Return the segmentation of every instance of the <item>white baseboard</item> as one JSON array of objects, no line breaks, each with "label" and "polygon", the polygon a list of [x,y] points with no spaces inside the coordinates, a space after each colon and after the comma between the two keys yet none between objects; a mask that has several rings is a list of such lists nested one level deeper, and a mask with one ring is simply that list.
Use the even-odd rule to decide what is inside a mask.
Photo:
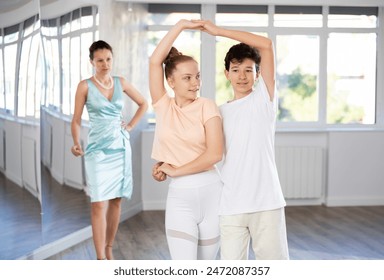
[{"label": "white baseboard", "polygon": [[70,187],[80,190],[84,190],[85,186],[76,182],[64,178],[64,184]]},{"label": "white baseboard", "polygon": [[120,222],[124,221],[132,217],[142,211],[143,211],[143,206],[141,202],[131,206],[125,210],[125,209],[122,210]]},{"label": "white baseboard", "polygon": [[21,187],[23,187],[23,183],[21,177],[21,175],[15,175],[10,172],[6,170],[5,172],[5,176],[11,181]]},{"label": "white baseboard", "polygon": [[51,168],[50,171],[52,177],[60,184],[64,184],[64,178],[62,173],[58,171],[54,170],[56,169]]},{"label": "white baseboard", "polygon": [[87,227],[70,234],[60,239],[50,243],[44,245],[27,255],[20,257],[19,260],[43,260],[48,258],[53,255],[57,254],[67,249],[88,239],[92,237],[92,231],[91,226],[87,226]]},{"label": "white baseboard", "polygon": [[[48,258],[65,250],[86,240],[92,237],[92,230],[91,226],[87,226],[87,227],[72,233],[60,239],[50,243],[46,244],[35,250],[31,253],[23,256],[18,259],[20,260],[43,260]],[[125,210],[122,211],[121,216],[121,222],[126,220],[133,216],[142,211],[142,203],[138,203],[135,205],[131,206]]]},{"label": "white baseboard", "polygon": [[315,198],[313,199],[286,199],[286,202],[287,206],[305,206],[322,205],[324,202],[325,201],[321,198]]},{"label": "white baseboard", "polygon": [[354,206],[384,206],[384,197],[358,197],[360,198],[352,197],[344,197],[342,198],[327,198],[325,204],[326,206],[333,207]]},{"label": "white baseboard", "polygon": [[160,200],[158,201],[144,201],[143,204],[143,209],[144,211],[151,210],[165,210],[166,206],[166,201]]}]

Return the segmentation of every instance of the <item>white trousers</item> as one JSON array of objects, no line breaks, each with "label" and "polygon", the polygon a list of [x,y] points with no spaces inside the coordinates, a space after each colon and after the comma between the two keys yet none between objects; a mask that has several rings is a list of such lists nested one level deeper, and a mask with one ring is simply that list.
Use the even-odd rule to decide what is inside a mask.
[{"label": "white trousers", "polygon": [[167,241],[172,259],[192,260],[201,259],[207,260],[216,258],[219,247],[220,235],[219,218],[218,213],[222,184],[219,176],[216,170],[174,178],[171,181],[168,192],[165,222]]},{"label": "white trousers", "polygon": [[257,260],[285,260],[289,259],[284,208],[280,208],[275,210],[266,211],[234,215],[226,215],[220,216],[221,242],[221,259],[228,260],[244,260],[248,259],[249,253],[249,246],[250,238],[252,241],[252,248]]}]

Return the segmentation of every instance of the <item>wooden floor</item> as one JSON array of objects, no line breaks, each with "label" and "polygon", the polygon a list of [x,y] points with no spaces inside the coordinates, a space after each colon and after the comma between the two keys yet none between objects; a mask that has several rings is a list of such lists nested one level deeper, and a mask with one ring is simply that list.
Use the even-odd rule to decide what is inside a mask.
[{"label": "wooden floor", "polygon": [[41,246],[42,242],[41,226],[42,224],[40,201],[27,191],[11,181],[6,179],[4,175],[0,172],[0,260],[14,259],[28,253]]},{"label": "wooden floor", "polygon": [[[82,191],[57,183],[44,168],[42,168],[43,206],[28,192],[8,180],[0,172],[0,259],[15,259],[27,254],[43,245],[56,240],[82,228],[89,226],[89,200]],[[370,207],[335,207],[313,206],[291,206],[286,208],[286,214],[289,249],[291,259],[301,260],[378,259],[384,260],[384,206]],[[119,228],[114,246],[115,259],[160,260],[170,259],[164,232],[164,211],[144,211],[121,223]],[[92,240],[90,239],[49,258],[50,259],[96,259],[95,255]],[[251,252],[250,259],[255,258]]]},{"label": "wooden floor", "polygon": [[[287,229],[290,257],[294,260],[365,260],[384,259],[384,206],[376,207],[335,207],[313,206],[291,206],[286,208]],[[144,211],[120,224],[114,248],[115,259],[157,260],[155,259],[166,260],[170,258],[164,233],[164,211]],[[96,259],[95,255],[92,240],[90,239],[49,258],[50,259]],[[255,259],[252,251],[249,259]]]},{"label": "wooden floor", "polygon": [[25,189],[20,187],[6,178],[1,172],[0,175],[0,260],[4,260],[17,259],[23,256],[27,256],[32,252],[42,246],[64,237],[73,232],[84,228],[90,225],[90,204],[89,199],[84,192],[59,183],[52,178],[47,169],[42,166],[42,204]]},{"label": "wooden floor", "polygon": [[50,174],[46,168],[42,167],[42,187],[43,199],[42,232],[43,243],[46,244],[66,236],[71,233],[84,228],[90,225],[90,201],[84,191],[73,188],[66,185],[59,184]]}]

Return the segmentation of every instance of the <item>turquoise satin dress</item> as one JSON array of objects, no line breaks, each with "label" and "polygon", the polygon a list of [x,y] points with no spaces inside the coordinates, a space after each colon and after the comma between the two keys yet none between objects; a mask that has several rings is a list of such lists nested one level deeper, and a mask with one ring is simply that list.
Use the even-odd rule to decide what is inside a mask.
[{"label": "turquoise satin dress", "polygon": [[90,191],[91,202],[103,201],[121,197],[131,198],[132,192],[132,170],[130,138],[128,131],[121,127],[122,118],[121,112],[124,104],[122,87],[118,77],[114,77],[114,90],[111,102],[104,96],[90,79],[87,79],[88,87],[88,92],[86,106],[88,111],[90,128],[88,136],[88,144],[86,148],[84,157],[87,185]]}]

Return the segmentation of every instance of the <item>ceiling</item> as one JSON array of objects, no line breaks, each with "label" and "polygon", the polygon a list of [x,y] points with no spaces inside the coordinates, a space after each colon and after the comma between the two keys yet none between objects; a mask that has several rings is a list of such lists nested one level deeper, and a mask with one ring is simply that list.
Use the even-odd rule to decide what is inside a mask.
[{"label": "ceiling", "polygon": [[0,0],[0,13],[10,12],[11,11],[19,8],[33,1],[34,0]]}]

